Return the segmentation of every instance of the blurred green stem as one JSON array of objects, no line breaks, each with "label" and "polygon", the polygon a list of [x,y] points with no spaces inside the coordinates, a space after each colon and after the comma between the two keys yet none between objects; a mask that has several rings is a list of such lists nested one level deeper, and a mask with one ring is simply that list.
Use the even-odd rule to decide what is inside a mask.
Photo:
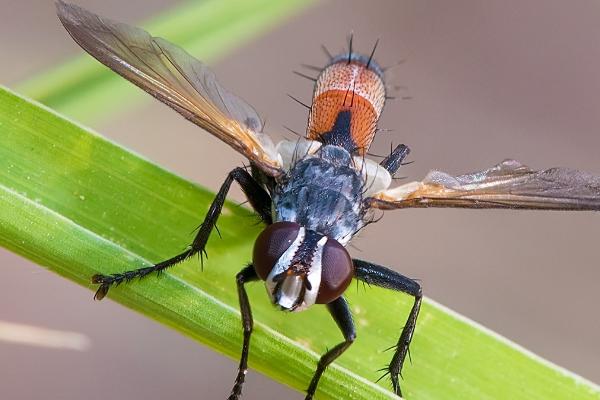
[{"label": "blurred green stem", "polygon": [[[206,0],[202,1],[187,2],[154,18],[143,26],[154,35],[163,37],[186,49],[189,53],[208,63],[212,62],[273,28],[315,2],[312,0]],[[77,120],[90,124],[104,119],[111,118],[150,98],[86,54],[81,54],[72,60],[49,71],[41,74],[17,86],[17,91]],[[72,41],[65,32],[65,42]],[[107,16],[117,20],[119,16]],[[239,66],[242,71],[246,66]]]}]

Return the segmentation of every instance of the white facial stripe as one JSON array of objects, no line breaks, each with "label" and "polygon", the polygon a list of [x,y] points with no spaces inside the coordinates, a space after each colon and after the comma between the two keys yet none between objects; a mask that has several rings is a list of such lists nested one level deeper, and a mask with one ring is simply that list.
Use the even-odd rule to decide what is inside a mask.
[{"label": "white facial stripe", "polygon": [[315,304],[319,289],[321,280],[321,273],[322,269],[321,264],[323,250],[324,246],[327,241],[327,237],[322,237],[317,243],[310,268],[306,278],[310,282],[311,290],[304,290],[304,297],[299,299],[303,292],[304,284],[304,277],[291,275],[284,278],[278,289],[278,293],[275,293],[277,285],[274,281],[274,277],[288,270],[296,252],[304,240],[306,232],[305,228],[301,227],[296,238],[279,259],[277,263],[269,274],[265,282],[267,290],[272,302],[280,306],[285,309],[293,311],[301,311]]},{"label": "white facial stripe", "polygon": [[324,246],[328,239],[328,238],[324,236],[318,242],[308,275],[308,280],[311,285],[311,290],[306,290],[303,301],[299,307],[295,311],[301,311],[314,304],[315,304],[319,289],[322,275],[322,255]]},{"label": "white facial stripe", "polygon": [[290,276],[285,278],[280,288],[280,296],[277,304],[286,309],[292,309],[295,305],[301,293],[304,284],[302,276]]},{"label": "white facial stripe", "polygon": [[292,259],[299,247],[303,241],[305,236],[305,228],[301,226],[295,239],[289,247],[282,255],[277,262],[269,274],[265,282],[267,289],[269,295],[274,302],[275,300],[273,295],[276,285],[277,284],[273,281],[274,277],[286,271],[289,267],[291,263]]}]

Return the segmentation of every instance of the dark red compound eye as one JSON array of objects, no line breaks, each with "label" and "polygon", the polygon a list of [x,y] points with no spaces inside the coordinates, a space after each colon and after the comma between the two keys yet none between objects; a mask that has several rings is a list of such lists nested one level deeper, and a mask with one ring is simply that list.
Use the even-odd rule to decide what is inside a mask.
[{"label": "dark red compound eye", "polygon": [[282,221],[271,224],[259,235],[255,242],[253,253],[253,262],[254,268],[261,279],[265,280],[279,259],[295,240],[300,229],[300,225],[293,222]]},{"label": "dark red compound eye", "polygon": [[346,249],[338,242],[332,239],[328,239],[324,247],[321,262],[322,273],[320,286],[316,301],[319,304],[326,304],[331,302],[340,297],[349,285],[354,274],[354,268],[352,260]]}]

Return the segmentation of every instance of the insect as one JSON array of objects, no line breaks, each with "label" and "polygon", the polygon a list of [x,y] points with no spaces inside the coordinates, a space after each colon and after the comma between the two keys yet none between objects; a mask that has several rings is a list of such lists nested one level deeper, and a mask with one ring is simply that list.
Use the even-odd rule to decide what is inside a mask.
[{"label": "insect", "polygon": [[296,141],[283,141],[275,145],[263,131],[261,119],[251,106],[222,87],[207,67],[180,48],[140,29],[97,16],[79,7],[59,1],[57,5],[59,18],[74,40],[93,57],[223,141],[248,158],[251,169],[235,168],[226,177],[189,248],[182,253],[154,265],[111,275],[95,275],[91,281],[99,285],[95,298],[99,300],[106,296],[111,286],[167,269],[196,254],[203,255],[208,238],[215,226],[231,184],[235,181],[240,185],[254,210],[266,226],[256,240],[251,262],[236,275],[244,336],[239,367],[229,399],[239,399],[246,374],[253,322],[245,284],[263,280],[272,303],[284,311],[301,311],[315,304],[325,304],[345,339],[322,355],[306,391],[306,400],[314,397],[320,379],[326,368],[354,342],[356,335],[351,313],[343,294],[353,278],[412,296],[414,303],[396,342],[394,354],[387,368],[395,394],[401,395],[399,378],[415,329],[423,293],[419,283],[385,267],[351,257],[345,248],[357,232],[372,221],[372,210],[423,207],[498,208],[565,210],[600,210],[600,177],[563,167],[536,171],[514,160],[507,160],[486,170],[457,176],[434,170],[422,180],[391,188],[393,174],[398,171],[409,152],[408,146],[399,145],[379,163],[366,158],[367,152],[377,130],[377,122],[384,106],[386,95],[383,72],[371,55],[365,56],[351,51],[332,58],[316,79],[306,137]]}]

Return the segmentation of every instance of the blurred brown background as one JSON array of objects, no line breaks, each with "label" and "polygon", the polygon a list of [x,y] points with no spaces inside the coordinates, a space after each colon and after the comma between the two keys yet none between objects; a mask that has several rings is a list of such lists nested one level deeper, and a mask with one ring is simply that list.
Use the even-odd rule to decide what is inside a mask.
[{"label": "blurred brown background", "polygon": [[[285,96],[288,92],[309,102],[311,83],[290,73],[302,63],[321,65],[326,61],[319,47],[323,43],[336,53],[343,49],[348,32],[354,31],[356,48],[368,53],[376,38],[382,38],[376,59],[385,66],[408,60],[390,73],[391,83],[408,87],[399,93],[412,99],[389,102],[380,125],[395,131],[377,137],[372,152],[386,152],[391,142],[410,145],[414,162],[400,173],[417,180],[433,167],[457,174],[487,167],[509,156],[535,167],[568,166],[600,174],[600,3],[594,0],[448,1],[337,1],[322,2],[213,66],[224,84],[253,104],[268,121],[268,130],[278,137],[284,124],[302,132],[306,122],[306,111]],[[355,256],[392,266],[408,276],[421,279],[426,295],[487,326],[531,350],[595,382],[600,382],[599,261],[600,215],[537,212],[429,210],[388,212],[382,221],[366,229],[354,243],[363,251],[352,250]],[[87,351],[55,350],[0,342],[0,386],[7,399],[215,399],[228,395],[236,364],[160,325],[110,302],[93,303],[91,291],[74,285],[6,251],[0,249],[0,320],[82,333],[92,341]],[[216,190],[226,173],[243,158],[160,104],[150,103],[110,123],[93,126],[100,132],[190,179]],[[51,0],[0,0],[0,83],[11,86],[73,55],[82,53],[58,24]],[[172,5],[175,1],[147,0],[81,0],[76,2],[104,15],[132,23],[138,22]],[[245,399],[304,397],[252,372],[245,388]]]}]

